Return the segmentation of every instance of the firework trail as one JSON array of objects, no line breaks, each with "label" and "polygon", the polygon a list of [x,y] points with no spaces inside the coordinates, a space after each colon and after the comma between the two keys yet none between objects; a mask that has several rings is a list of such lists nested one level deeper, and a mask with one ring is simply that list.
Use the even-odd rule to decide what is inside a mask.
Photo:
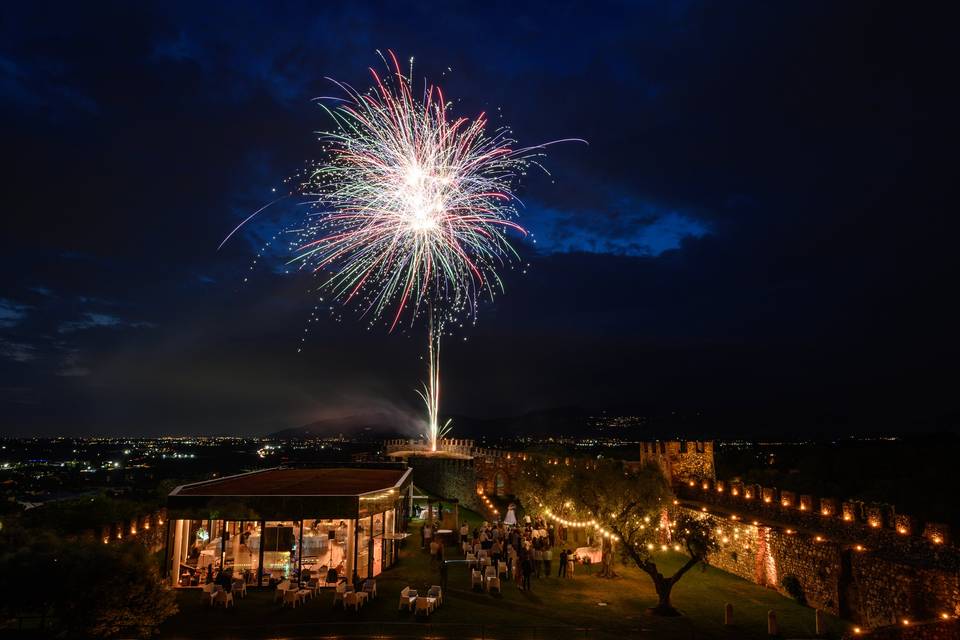
[{"label": "firework trail", "polygon": [[488,118],[483,112],[472,120],[451,115],[451,105],[439,87],[425,83],[423,92],[413,93],[412,60],[406,76],[393,52],[388,50],[383,75],[370,68],[374,86],[365,93],[331,79],[343,96],[317,98],[334,123],[333,129],[320,134],[326,157],[305,174],[299,187],[311,209],[296,233],[293,262],[322,278],[320,287],[341,304],[355,306],[371,326],[381,320],[392,332],[398,325],[413,326],[419,317],[428,316],[428,380],[420,394],[428,410],[428,439],[434,450],[439,439],[449,430],[449,423],[439,425],[439,352],[445,323],[466,316],[475,317],[479,298],[491,299],[504,288],[498,272],[518,258],[507,234],[526,235],[526,230],[515,221],[519,202],[513,188],[548,145],[516,148],[509,129],[501,127],[488,132]]}]

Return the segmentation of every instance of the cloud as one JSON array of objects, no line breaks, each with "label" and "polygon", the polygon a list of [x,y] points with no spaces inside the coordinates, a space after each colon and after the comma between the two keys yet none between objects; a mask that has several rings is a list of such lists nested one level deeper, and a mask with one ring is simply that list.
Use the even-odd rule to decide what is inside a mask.
[{"label": "cloud", "polygon": [[522,214],[522,223],[533,233],[538,251],[545,254],[582,252],[637,257],[656,257],[668,251],[678,249],[686,239],[703,237],[711,232],[707,224],[687,213],[646,204],[625,203],[606,211],[578,211],[532,206]]},{"label": "cloud", "polygon": [[89,312],[84,312],[80,320],[76,320],[64,322],[58,328],[58,333],[68,333],[98,328],[153,328],[157,326],[152,323],[140,321],[129,321],[114,315],[101,313]]},{"label": "cloud", "polygon": [[60,369],[56,373],[57,376],[64,377],[84,377],[89,376],[92,372],[89,368],[80,364],[79,357],[72,353],[65,358]]},{"label": "cloud", "polygon": [[0,328],[10,328],[17,325],[27,316],[27,312],[31,307],[3,298],[0,301]]},{"label": "cloud", "polygon": [[74,88],[60,81],[58,77],[61,71],[57,65],[48,63],[27,64],[8,57],[0,56],[0,95],[6,96],[11,102],[25,111],[33,111],[40,109],[75,112],[79,110],[88,114],[96,114],[99,108],[93,99]]},{"label": "cloud", "polygon": [[16,362],[24,363],[32,361],[36,358],[35,347],[31,344],[20,342],[16,342],[0,341],[0,353],[3,357]]}]

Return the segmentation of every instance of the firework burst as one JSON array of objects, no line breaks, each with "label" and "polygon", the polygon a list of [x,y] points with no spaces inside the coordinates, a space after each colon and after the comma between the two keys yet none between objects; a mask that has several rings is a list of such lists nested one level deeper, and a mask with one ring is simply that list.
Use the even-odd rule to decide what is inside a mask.
[{"label": "firework burst", "polygon": [[331,79],[343,96],[317,98],[335,125],[319,135],[326,154],[303,178],[299,187],[311,209],[302,225],[294,229],[293,262],[321,278],[320,288],[336,301],[354,307],[372,325],[382,320],[391,332],[400,325],[411,326],[422,316],[428,316],[429,363],[428,380],[420,394],[428,410],[428,439],[433,448],[450,427],[439,423],[439,351],[445,323],[466,316],[475,318],[479,299],[491,299],[504,288],[498,272],[518,259],[508,235],[525,236],[527,231],[515,221],[520,203],[513,189],[547,145],[517,148],[509,128],[490,129],[486,113],[471,119],[453,116],[451,105],[439,87],[425,83],[422,92],[413,92],[412,59],[406,76],[392,51],[388,51],[383,74],[371,68],[373,87],[363,92]]}]

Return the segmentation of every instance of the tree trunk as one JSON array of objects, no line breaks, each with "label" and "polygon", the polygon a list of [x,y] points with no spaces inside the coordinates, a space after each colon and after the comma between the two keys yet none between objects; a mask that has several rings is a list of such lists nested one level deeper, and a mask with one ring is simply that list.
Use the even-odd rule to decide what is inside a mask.
[{"label": "tree trunk", "polygon": [[679,616],[680,614],[671,604],[670,597],[674,581],[661,575],[653,576],[654,580],[655,588],[658,598],[658,604],[650,610],[654,615],[672,616]]},{"label": "tree trunk", "polygon": [[597,575],[598,577],[609,578],[614,578],[619,577],[613,568],[614,558],[614,551],[613,546],[610,540],[606,538],[601,538],[601,545],[602,552],[601,561],[601,568]]}]

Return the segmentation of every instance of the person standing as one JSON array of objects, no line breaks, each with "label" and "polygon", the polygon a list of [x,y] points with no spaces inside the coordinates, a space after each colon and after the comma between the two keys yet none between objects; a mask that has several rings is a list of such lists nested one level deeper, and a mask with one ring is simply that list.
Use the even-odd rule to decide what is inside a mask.
[{"label": "person standing", "polygon": [[520,590],[523,590],[523,555],[519,553],[516,557],[514,564],[515,565],[514,572],[514,577],[516,581],[517,585]]},{"label": "person standing", "polygon": [[532,551],[532,556],[533,570],[535,574],[538,579],[540,578],[541,567],[542,561],[542,552],[539,545],[535,545]]},{"label": "person standing", "polygon": [[524,591],[531,591],[531,575],[534,569],[533,562],[529,553],[524,556],[522,564],[523,570],[523,587]]},{"label": "person standing", "polygon": [[544,569],[544,573],[545,577],[550,577],[551,573],[552,547],[547,547],[542,553]]},{"label": "person standing", "polygon": [[558,577],[562,578],[566,576],[567,556],[567,551],[564,549],[562,549],[559,555]]},{"label": "person standing", "polygon": [[491,548],[491,559],[494,566],[496,567],[502,556],[502,546],[499,540],[495,540]]},{"label": "person standing", "polygon": [[568,550],[567,553],[567,561],[566,578],[571,579],[574,577],[574,563],[575,557],[572,551]]}]

